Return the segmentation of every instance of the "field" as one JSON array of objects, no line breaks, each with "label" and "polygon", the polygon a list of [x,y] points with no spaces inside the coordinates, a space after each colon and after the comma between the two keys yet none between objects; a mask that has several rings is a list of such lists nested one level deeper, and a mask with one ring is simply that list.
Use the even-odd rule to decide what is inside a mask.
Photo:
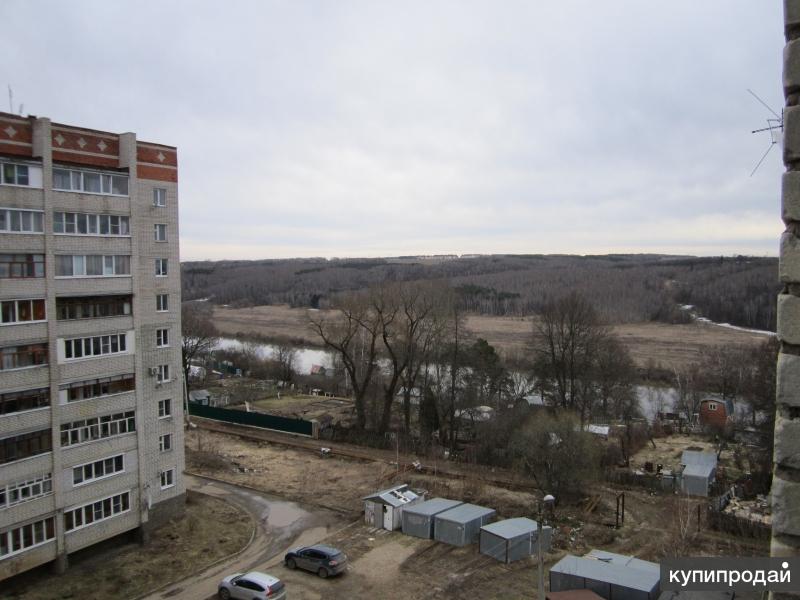
[{"label": "field", "polygon": [[[765,335],[700,322],[678,325],[649,322],[645,323],[618,325],[612,328],[640,367],[652,365],[670,369],[695,363],[710,347],[735,345],[754,346],[765,340]],[[314,311],[282,305],[274,306],[270,305],[235,309],[222,307],[214,307],[214,322],[222,334],[228,336],[243,336],[255,334],[266,339],[290,341],[299,345],[320,346],[320,341],[308,327],[309,314],[318,316],[326,311]],[[466,320],[466,327],[473,336],[483,338],[507,355],[526,355],[534,324],[530,318],[469,315]]]}]

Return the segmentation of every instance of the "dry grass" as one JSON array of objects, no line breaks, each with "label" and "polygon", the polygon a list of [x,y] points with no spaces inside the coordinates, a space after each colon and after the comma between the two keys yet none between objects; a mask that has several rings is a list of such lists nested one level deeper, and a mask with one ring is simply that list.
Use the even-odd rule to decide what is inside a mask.
[{"label": "dry grass", "polygon": [[[643,367],[649,364],[668,369],[689,365],[697,361],[706,349],[716,346],[733,345],[754,346],[764,341],[765,335],[735,330],[703,323],[672,325],[660,323],[639,323],[614,326],[613,330],[630,351],[635,362]],[[214,312],[215,324],[224,335],[232,336],[254,334],[276,340],[291,340],[301,345],[320,346],[320,341],[308,327],[309,314],[320,315],[326,312],[280,306],[261,306],[238,309],[215,307]],[[527,317],[498,317],[478,315],[469,315],[466,320],[466,327],[475,337],[482,337],[508,355],[526,356],[533,329],[533,320]]]}]

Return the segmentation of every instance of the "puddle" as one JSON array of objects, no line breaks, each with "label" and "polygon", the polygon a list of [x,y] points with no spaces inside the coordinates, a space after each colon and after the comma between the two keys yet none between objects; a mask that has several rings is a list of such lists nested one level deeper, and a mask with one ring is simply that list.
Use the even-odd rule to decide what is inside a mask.
[{"label": "puddle", "polygon": [[286,527],[305,517],[309,516],[309,513],[293,503],[287,502],[270,502],[269,511],[267,518],[267,525],[274,527]]}]

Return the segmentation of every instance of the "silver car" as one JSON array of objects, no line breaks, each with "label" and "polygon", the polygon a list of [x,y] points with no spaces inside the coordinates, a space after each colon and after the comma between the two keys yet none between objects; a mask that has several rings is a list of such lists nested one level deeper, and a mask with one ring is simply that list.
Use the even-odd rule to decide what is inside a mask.
[{"label": "silver car", "polygon": [[261,572],[252,571],[244,574],[236,574],[223,578],[218,587],[218,595],[221,600],[235,599],[240,600],[285,600],[287,594],[284,584],[277,578]]}]

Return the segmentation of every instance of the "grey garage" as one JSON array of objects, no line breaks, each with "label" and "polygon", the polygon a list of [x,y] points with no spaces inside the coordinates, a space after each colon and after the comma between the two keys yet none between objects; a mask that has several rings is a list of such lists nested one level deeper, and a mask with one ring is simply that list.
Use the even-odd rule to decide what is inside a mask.
[{"label": "grey garage", "polygon": [[[538,525],[536,521],[526,518],[513,518],[486,525],[480,528],[479,549],[480,553],[494,558],[506,564],[538,553]],[[552,534],[552,528],[545,525],[542,529],[542,551],[549,551]]]},{"label": "grey garage", "polygon": [[402,514],[402,532],[407,535],[428,539],[432,539],[434,535],[434,517],[440,513],[460,505],[464,503],[459,501],[441,498],[434,498],[424,502],[405,507]]},{"label": "grey garage", "polygon": [[441,542],[457,546],[462,546],[478,542],[480,528],[495,518],[496,510],[471,504],[463,504],[456,507],[437,514],[434,518],[434,539]]},{"label": "grey garage", "polygon": [[631,557],[597,550],[594,550],[584,557],[568,555],[550,569],[550,590],[555,592],[579,589],[589,589],[607,600],[657,600],[660,592],[660,569],[658,564],[645,561]]}]

